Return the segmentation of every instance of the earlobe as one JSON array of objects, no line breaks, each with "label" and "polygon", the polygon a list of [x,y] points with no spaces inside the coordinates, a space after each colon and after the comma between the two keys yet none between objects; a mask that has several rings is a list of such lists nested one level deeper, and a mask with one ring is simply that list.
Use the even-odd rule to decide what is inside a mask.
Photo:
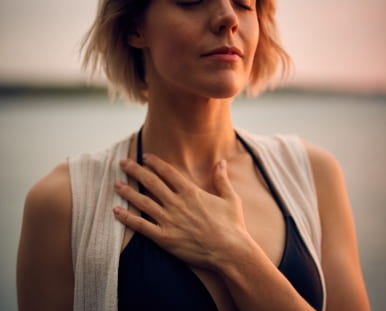
[{"label": "earlobe", "polygon": [[139,48],[140,49],[145,47],[145,41],[144,37],[141,32],[137,31],[135,31],[128,34],[128,44],[133,47],[135,48]]}]

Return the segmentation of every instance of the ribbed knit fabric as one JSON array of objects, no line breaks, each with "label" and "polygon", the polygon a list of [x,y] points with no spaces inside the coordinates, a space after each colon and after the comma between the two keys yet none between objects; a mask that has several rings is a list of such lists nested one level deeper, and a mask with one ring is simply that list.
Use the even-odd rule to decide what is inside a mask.
[{"label": "ribbed knit fabric", "polygon": [[[119,167],[119,160],[127,157],[130,138],[126,138],[101,152],[90,154],[83,154],[68,158],[70,170],[73,204],[72,231],[72,249],[73,267],[75,279],[74,298],[74,310],[113,311],[117,310],[117,292],[119,259],[125,227],[116,220],[112,212],[112,207],[120,205],[128,208],[128,203],[114,192],[114,183],[119,180],[127,180],[126,176]],[[309,250],[318,268],[324,292],[324,311],[325,307],[326,294],[323,274],[321,268],[321,229],[316,196],[311,169],[307,155],[303,145],[298,137],[285,135],[265,136],[256,136],[244,130],[238,129],[238,133],[246,142],[260,159],[274,186],[278,192],[293,218],[305,243]]]}]

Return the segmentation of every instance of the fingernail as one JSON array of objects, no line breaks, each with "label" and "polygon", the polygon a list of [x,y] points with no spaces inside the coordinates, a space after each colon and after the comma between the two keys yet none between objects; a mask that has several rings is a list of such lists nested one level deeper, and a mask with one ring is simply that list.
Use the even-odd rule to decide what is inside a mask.
[{"label": "fingernail", "polygon": [[123,159],[121,160],[120,161],[120,165],[121,167],[125,167],[128,163],[127,159]]},{"label": "fingernail", "polygon": [[147,161],[149,157],[150,156],[146,153],[145,152],[142,156],[143,161]]},{"label": "fingernail", "polygon": [[121,189],[124,184],[122,181],[117,181],[119,182],[116,182],[114,186],[116,190],[117,188],[117,190]]},{"label": "fingernail", "polygon": [[121,212],[120,208],[119,207],[115,207],[114,209],[113,207],[113,211],[116,216],[119,216]]},{"label": "fingernail", "polygon": [[132,161],[131,159],[123,159],[121,160],[120,161],[120,166],[122,167],[126,167],[133,162]]}]

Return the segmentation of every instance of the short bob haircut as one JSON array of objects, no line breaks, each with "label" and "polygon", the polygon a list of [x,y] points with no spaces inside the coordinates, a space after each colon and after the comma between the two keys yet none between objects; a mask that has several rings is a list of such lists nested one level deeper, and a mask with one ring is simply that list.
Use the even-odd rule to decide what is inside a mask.
[{"label": "short bob haircut", "polygon": [[[99,0],[97,14],[94,22],[86,34],[82,44],[82,50],[84,50],[83,61],[84,68],[91,68],[91,76],[97,71],[102,71],[108,79],[110,93],[114,98],[117,94],[137,102],[147,102],[147,89],[146,76],[143,55],[141,50],[128,45],[129,34],[134,33],[143,20],[147,9],[152,0]],[[256,9],[259,21],[260,31],[258,46],[256,51],[250,76],[246,88],[246,93],[250,95],[256,95],[271,85],[278,68],[281,64],[281,78],[286,76],[290,68],[291,63],[290,58],[280,45],[275,19],[276,7],[276,0],[256,0]]]}]

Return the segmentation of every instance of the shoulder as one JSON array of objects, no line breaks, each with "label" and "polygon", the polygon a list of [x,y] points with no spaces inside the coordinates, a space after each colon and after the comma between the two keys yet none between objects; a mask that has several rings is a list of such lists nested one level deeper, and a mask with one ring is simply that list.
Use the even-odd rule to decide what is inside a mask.
[{"label": "shoulder", "polygon": [[47,248],[51,250],[57,248],[68,251],[70,250],[72,218],[72,199],[68,163],[61,163],[45,176],[34,184],[27,195],[25,200],[22,229],[20,243],[21,248],[39,250]]},{"label": "shoulder", "polygon": [[344,188],[344,180],[343,173],[341,167],[339,163],[333,154],[325,149],[306,140],[302,140],[305,149],[309,159],[310,164],[314,179],[315,184],[319,199],[323,199],[325,197],[333,195],[334,193],[341,192]]},{"label": "shoulder", "polygon": [[69,166],[67,162],[63,162],[55,167],[55,168],[44,177],[34,184],[27,195],[25,205],[25,212],[32,216],[36,213],[36,216],[52,216],[49,218],[63,217],[71,214],[71,188],[70,181]]},{"label": "shoulder", "polygon": [[[20,310],[67,310],[72,309],[73,278],[71,252],[71,227],[72,209],[68,167],[67,163],[62,163],[56,167],[46,176],[37,182],[31,189],[26,197],[22,229],[20,237],[17,265],[17,282],[19,306]],[[47,297],[43,301],[40,297]]]},{"label": "shoulder", "polygon": [[307,185],[315,190],[318,209],[323,222],[323,218],[328,217],[334,209],[342,209],[342,206],[348,206],[348,201],[343,174],[340,164],[332,153],[321,147],[315,144],[300,138],[296,135],[285,135],[279,134],[271,136],[260,136],[249,133],[245,131],[241,131],[243,136],[260,151],[260,156],[264,158],[275,159],[276,168],[284,170],[286,172],[291,171],[291,175],[300,177],[296,179],[302,181],[302,187]]},{"label": "shoulder", "polygon": [[308,154],[311,167],[314,179],[322,228],[322,264],[326,282],[328,304],[330,310],[354,309],[361,310],[369,310],[368,300],[365,289],[359,261],[354,221],[341,167],[335,157],[329,152],[318,146],[306,141],[302,141]]},{"label": "shoulder", "polygon": [[341,170],[340,165],[335,157],[332,153],[325,149],[317,145],[303,139],[302,138],[302,142],[307,153],[315,179],[315,182],[323,182],[325,178],[333,177],[330,175],[334,175],[334,177],[341,174]]},{"label": "shoulder", "polygon": [[352,215],[351,208],[346,188],[343,172],[339,163],[333,154],[326,150],[312,143],[302,140],[308,155],[313,176],[317,197],[319,211],[322,223],[322,229],[325,233],[333,228],[342,227],[345,222],[348,227],[353,225],[346,223],[351,221]]}]

